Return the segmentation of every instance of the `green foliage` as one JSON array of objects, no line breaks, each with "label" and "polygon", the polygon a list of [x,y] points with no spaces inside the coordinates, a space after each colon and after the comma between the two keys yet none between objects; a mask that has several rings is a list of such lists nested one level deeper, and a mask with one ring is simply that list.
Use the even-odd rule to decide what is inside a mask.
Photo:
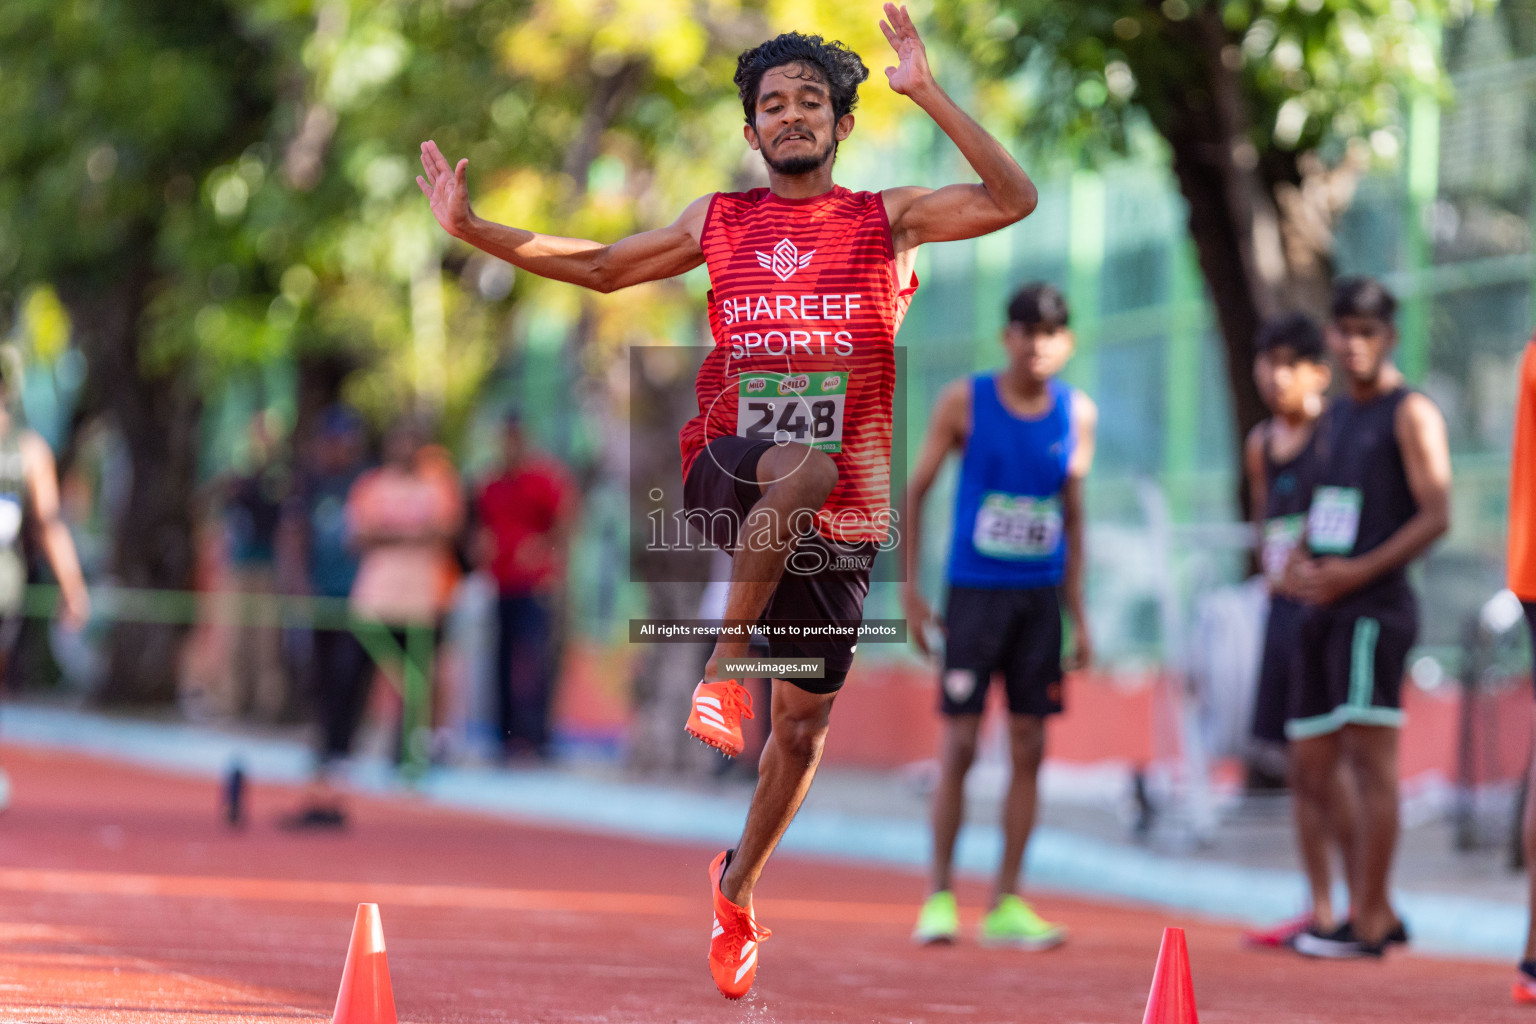
[{"label": "green foliage", "polygon": [[1004,0],[1000,3],[936,4],[935,15],[946,34],[978,62],[981,74],[1013,79],[1009,93],[1021,135],[1049,146],[1072,142],[1090,153],[1126,148],[1128,124],[1145,115],[1161,130],[1202,97],[1208,57],[1197,22],[1214,14],[1221,34],[1213,47],[1223,65],[1240,76],[1253,144],[1258,151],[1304,152],[1366,138],[1378,157],[1392,160],[1400,149],[1405,102],[1418,95],[1445,96],[1446,86],[1439,59],[1440,26],[1469,14],[1474,0],[1165,0],[1161,4],[1116,0],[1065,4],[1044,0]]},{"label": "green foliage", "polygon": [[112,276],[111,260],[134,236],[153,231],[164,215],[191,199],[190,190],[170,185],[228,154],[229,137],[240,120],[262,106],[272,87],[257,42],[238,29],[227,6],[216,3],[14,0],[0,8],[0,245],[0,280],[9,286],[63,275]]},{"label": "green foliage", "polygon": [[[110,287],[141,253],[153,266],[139,317],[140,362],[149,372],[211,390],[231,375],[302,352],[345,352],[357,363],[350,395],[382,422],[412,404],[437,409],[457,423],[521,323],[538,315],[578,316],[576,294],[512,276],[453,244],[436,228],[414,183],[419,143],[431,137],[451,156],[468,156],[477,208],[485,215],[531,227],[606,239],[669,221],[694,197],[739,180],[745,148],[731,77],[737,52],[784,28],[813,26],[862,50],[875,72],[860,109],[861,133],[885,130],[902,104],[879,80],[885,50],[875,7],[853,11],[829,0],[553,0],[63,0],[12,0],[0,6],[0,315],[11,315],[38,284]],[[606,366],[622,342],[697,339],[696,295],[662,284],[587,305],[594,369]]]}]

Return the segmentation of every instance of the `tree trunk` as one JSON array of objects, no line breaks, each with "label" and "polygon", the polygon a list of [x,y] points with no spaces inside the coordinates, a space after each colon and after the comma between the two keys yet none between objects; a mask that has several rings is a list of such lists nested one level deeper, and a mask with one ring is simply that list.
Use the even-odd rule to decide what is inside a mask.
[{"label": "tree trunk", "polygon": [[[196,557],[193,506],[201,401],[182,381],[147,380],[140,375],[132,385],[121,387],[111,407],[129,452],[132,477],[128,496],[117,531],[112,563],[116,580],[125,587],[190,591],[193,585]],[[118,622],[110,636],[107,678],[98,696],[104,704],[162,703],[174,700],[178,689],[182,643],[188,626]]]},{"label": "tree trunk", "polygon": [[[150,374],[140,361],[139,328],[153,277],[151,253],[147,244],[133,247],[120,275],[108,284],[79,282],[61,289],[72,314],[88,367],[88,403],[106,411],[121,432],[129,454],[131,481],[115,527],[111,566],[114,583],[129,588],[190,590],[194,581],[195,553],[193,505],[201,400],[179,374]],[[102,703],[118,705],[168,703],[176,698],[184,625],[115,622],[108,643],[107,674],[97,695]]]},{"label": "tree trunk", "polygon": [[292,450],[298,464],[305,464],[309,456],[309,444],[316,435],[319,418],[327,409],[341,403],[343,386],[348,376],[358,369],[358,360],[348,352],[300,353],[297,359],[296,419],[292,433]]},{"label": "tree trunk", "polygon": [[[1270,153],[1265,165],[1253,140],[1249,104],[1234,60],[1236,41],[1229,37],[1217,8],[1206,7],[1182,22],[1169,23],[1170,31],[1182,36],[1180,50],[1200,55],[1184,82],[1170,86],[1183,94],[1164,96],[1149,106],[1156,127],[1171,147],[1173,170],[1189,212],[1189,228],[1222,335],[1234,420],[1233,450],[1240,467],[1246,434],[1268,414],[1253,379],[1254,339],[1266,319],[1293,309],[1322,314],[1331,267],[1326,248],[1330,239],[1289,224],[1304,213],[1315,218],[1333,213],[1302,202],[1301,175],[1287,154]],[[1277,202],[1277,192],[1292,197],[1288,203]]]},{"label": "tree trunk", "polygon": [[1189,210],[1189,228],[1215,309],[1226,355],[1229,390],[1233,401],[1236,465],[1242,465],[1242,448],[1248,432],[1267,415],[1253,378],[1254,338],[1265,319],[1279,311],[1279,290],[1286,273],[1275,206],[1260,177],[1257,152],[1251,141],[1239,75],[1223,63],[1223,49],[1231,44],[1216,8],[1201,8],[1187,20],[1169,26],[1186,37],[1188,49],[1201,55],[1200,66],[1190,73],[1200,83],[1179,101],[1159,105],[1164,116],[1157,126],[1172,148],[1174,173]]}]

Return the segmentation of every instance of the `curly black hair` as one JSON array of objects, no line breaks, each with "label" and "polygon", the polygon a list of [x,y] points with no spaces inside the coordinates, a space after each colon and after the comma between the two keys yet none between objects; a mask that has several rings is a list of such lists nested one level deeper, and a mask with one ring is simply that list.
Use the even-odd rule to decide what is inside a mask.
[{"label": "curly black hair", "polygon": [[840,119],[856,107],[858,86],[868,78],[869,72],[859,56],[840,41],[827,42],[820,36],[792,32],[782,34],[742,53],[739,57],[734,80],[743,104],[746,122],[753,125],[761,78],[770,70],[792,64],[803,65],[828,86],[835,119]]}]

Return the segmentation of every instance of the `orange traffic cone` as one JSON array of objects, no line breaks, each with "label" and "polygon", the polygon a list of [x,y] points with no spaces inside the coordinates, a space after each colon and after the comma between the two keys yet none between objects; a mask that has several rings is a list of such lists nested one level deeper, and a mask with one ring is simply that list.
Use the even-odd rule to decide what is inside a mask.
[{"label": "orange traffic cone", "polygon": [[364,902],[358,908],[333,1017],[332,1024],[397,1024],[397,1020],[378,905]]},{"label": "orange traffic cone", "polygon": [[1168,927],[1164,932],[1143,1024],[1198,1024],[1191,973],[1184,931],[1180,928]]}]

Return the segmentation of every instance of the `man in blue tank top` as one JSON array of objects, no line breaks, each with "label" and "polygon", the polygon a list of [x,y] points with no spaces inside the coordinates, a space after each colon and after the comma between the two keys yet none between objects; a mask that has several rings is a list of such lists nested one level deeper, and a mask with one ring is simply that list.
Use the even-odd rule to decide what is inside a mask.
[{"label": "man in blue tank top", "polygon": [[[932,889],[912,936],[920,944],[953,942],[958,931],[958,912],[951,885],[952,855],[964,811],[964,779],[974,759],[987,690],[994,673],[1002,677],[1008,704],[1012,775],[1003,810],[1005,844],[990,911],[983,919],[979,939],[985,944],[1044,950],[1063,942],[1066,929],[1042,920],[1018,895],[1020,869],[1035,816],[1038,770],[1044,753],[1044,718],[1062,711],[1063,604],[1073,632],[1072,668],[1088,664],[1091,648],[1083,601],[1083,482],[1092,460],[1097,409],[1086,396],[1055,379],[1074,350],[1066,300],[1053,286],[1034,283],[1011,298],[1003,341],[1008,361],[1005,369],[953,382],[940,395],[910,482],[907,503],[907,578],[903,594],[910,631],[923,654],[930,654],[929,628],[947,626],[939,702],[946,721],[939,783],[934,796]],[[920,593],[922,504],[942,464],[952,451],[962,454],[948,572],[949,596],[942,625]]]},{"label": "man in blue tank top", "polygon": [[1418,611],[1406,568],[1448,530],[1451,469],[1444,416],[1427,396],[1411,390],[1390,357],[1397,341],[1394,297],[1379,281],[1352,277],[1337,284],[1326,340],[1348,388],[1329,405],[1317,429],[1320,459],[1308,513],[1305,542],[1290,559],[1285,588],[1309,608],[1300,626],[1292,709],[1287,721],[1298,800],[1311,801],[1328,820],[1338,820],[1335,777],[1342,763],[1353,781],[1355,861],[1350,885],[1350,918],[1333,930],[1310,929],[1297,936],[1294,949],[1306,955],[1326,957],[1380,957],[1388,944],[1407,941],[1389,898],[1389,877],[1399,830],[1397,755],[1403,673],[1418,629]]}]

